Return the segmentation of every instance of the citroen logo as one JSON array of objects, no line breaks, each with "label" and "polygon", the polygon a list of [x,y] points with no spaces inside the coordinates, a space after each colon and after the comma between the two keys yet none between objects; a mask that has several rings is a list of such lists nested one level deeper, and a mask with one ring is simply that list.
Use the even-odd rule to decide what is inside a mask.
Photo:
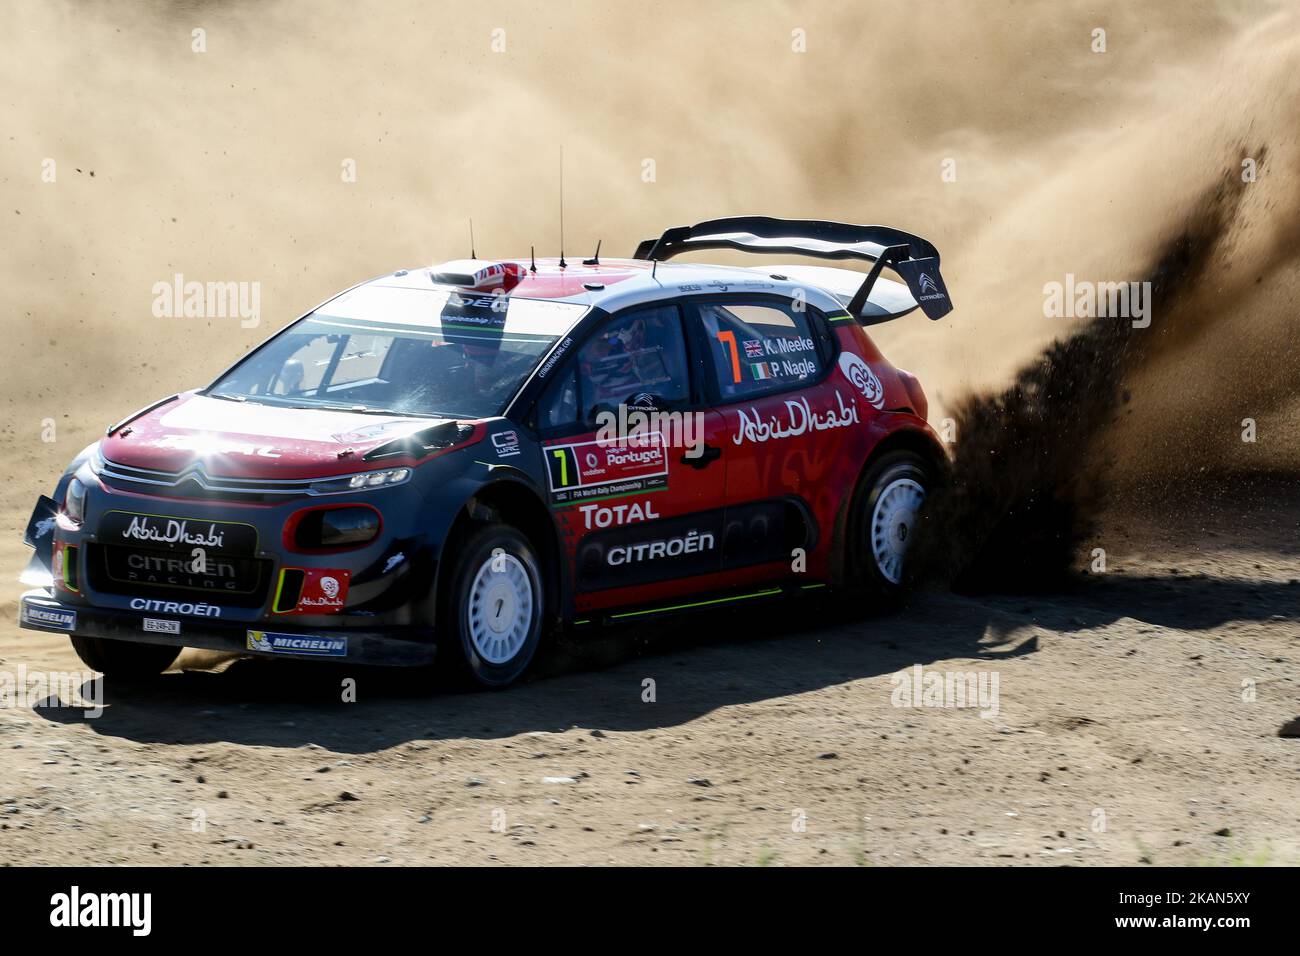
[{"label": "citroen logo", "polygon": [[200,465],[195,464],[180,477],[178,484],[193,483],[202,489],[206,489],[207,485],[207,477],[204,473]]}]

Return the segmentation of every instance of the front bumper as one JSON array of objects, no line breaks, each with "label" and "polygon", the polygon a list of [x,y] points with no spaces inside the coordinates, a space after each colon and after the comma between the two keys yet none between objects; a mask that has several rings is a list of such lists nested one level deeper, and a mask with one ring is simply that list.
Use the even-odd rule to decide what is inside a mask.
[{"label": "front bumper", "polygon": [[431,628],[396,625],[372,628],[298,628],[278,621],[264,624],[160,614],[59,602],[45,589],[36,589],[23,593],[18,621],[23,628],[59,633],[228,652],[248,656],[302,659],[320,659],[358,664],[393,666],[419,666],[433,663],[436,651]]}]

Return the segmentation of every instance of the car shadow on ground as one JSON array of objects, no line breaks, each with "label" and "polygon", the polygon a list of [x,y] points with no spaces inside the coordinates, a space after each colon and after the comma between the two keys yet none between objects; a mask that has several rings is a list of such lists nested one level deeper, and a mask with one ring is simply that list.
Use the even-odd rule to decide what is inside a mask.
[{"label": "car shadow on ground", "polygon": [[[370,753],[414,740],[496,739],[534,731],[561,731],[576,727],[613,732],[675,727],[722,707],[781,697],[897,671],[915,664],[957,658],[996,657],[1012,648],[987,644],[985,621],[952,612],[961,599],[937,593],[918,595],[909,610],[846,621],[823,600],[804,598],[739,612],[705,614],[563,638],[550,647],[531,680],[496,693],[435,691],[429,671],[350,667],[345,664],[242,659],[221,670],[172,671],[147,684],[128,686],[105,680],[104,712],[94,719],[65,706],[37,710],[49,721],[85,724],[96,733],[145,743],[198,744],[220,741],[272,747],[299,747],[310,743],[344,753]],[[356,702],[343,702],[343,681],[355,680]]]},{"label": "car shadow on ground", "polygon": [[1232,622],[1300,622],[1300,580],[1262,581],[1214,577],[1203,574],[1151,576],[1133,575],[1096,576],[1079,580],[1074,588],[1060,594],[984,598],[985,605],[1028,616],[1045,628],[1066,633],[1103,626],[1125,617],[1155,626],[1196,632],[1211,630]]},{"label": "car shadow on ground", "polygon": [[[217,742],[288,748],[314,744],[339,753],[371,753],[412,741],[508,738],[522,733],[580,728],[612,733],[676,727],[717,709],[794,695],[938,662],[989,661],[1036,651],[1035,627],[1064,633],[1102,626],[1123,617],[1186,630],[1209,630],[1229,620],[1300,619],[1297,585],[1229,579],[1117,578],[1085,581],[1063,594],[965,597],[935,590],[920,592],[902,613],[847,620],[824,600],[805,598],[741,611],[719,612],[567,638],[554,645],[531,680],[502,692],[433,692],[428,671],[349,667],[341,664],[240,659],[224,669],[172,672],[147,685],[125,687],[107,681],[103,713],[94,719],[67,707],[37,709],[51,722],[84,723],[98,734],[148,743],[195,745]],[[344,681],[355,680],[355,702],[343,702]]]}]

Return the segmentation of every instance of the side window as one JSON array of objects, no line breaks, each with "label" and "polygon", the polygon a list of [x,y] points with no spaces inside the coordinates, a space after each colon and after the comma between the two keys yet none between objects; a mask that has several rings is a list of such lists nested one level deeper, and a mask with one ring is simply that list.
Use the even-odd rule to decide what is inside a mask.
[{"label": "side window", "polygon": [[620,405],[652,407],[662,410],[690,403],[690,376],[680,312],[676,306],[655,306],[613,317],[581,347],[543,394],[538,406],[537,425],[544,430],[578,423],[593,424],[601,411],[616,412]]},{"label": "side window", "polygon": [[577,419],[578,402],[576,376],[576,363],[570,362],[563,373],[557,376],[546,389],[539,404],[538,427],[544,431],[575,423]]},{"label": "side window", "polygon": [[790,389],[819,376],[822,370],[822,359],[817,344],[817,334],[807,312],[798,312],[787,306],[769,303],[703,303],[698,307],[708,344],[715,383],[722,401],[733,400]]},{"label": "side window", "polygon": [[579,422],[593,424],[600,412],[616,412],[621,404],[664,410],[690,403],[689,368],[679,309],[675,306],[660,306],[641,309],[613,317],[586,341],[565,370],[544,392],[539,411],[539,426],[544,429]]}]

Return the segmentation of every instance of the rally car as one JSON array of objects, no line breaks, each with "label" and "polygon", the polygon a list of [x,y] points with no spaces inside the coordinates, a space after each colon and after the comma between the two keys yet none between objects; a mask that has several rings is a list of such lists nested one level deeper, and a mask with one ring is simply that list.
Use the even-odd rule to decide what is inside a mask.
[{"label": "rally car", "polygon": [[[922,500],[946,464],[918,379],[884,360],[865,328],[919,309],[935,320],[952,309],[933,244],[889,227],[738,216],[673,229],[640,244],[632,259],[464,260],[397,272],[359,284],[307,313],[240,360],[210,385],[165,398],[119,422],[73,460],[50,498],[40,498],[25,537],[34,550],[19,611],[23,627],[67,633],[85,664],[106,674],[137,678],[165,671],[185,646],[256,655],[407,665],[431,664],[481,685],[503,686],[521,677],[548,633],[832,589],[866,600],[890,600],[903,586],[905,556]],[[871,262],[869,273],[806,265],[744,267],[666,262],[680,254],[710,249]]]}]

